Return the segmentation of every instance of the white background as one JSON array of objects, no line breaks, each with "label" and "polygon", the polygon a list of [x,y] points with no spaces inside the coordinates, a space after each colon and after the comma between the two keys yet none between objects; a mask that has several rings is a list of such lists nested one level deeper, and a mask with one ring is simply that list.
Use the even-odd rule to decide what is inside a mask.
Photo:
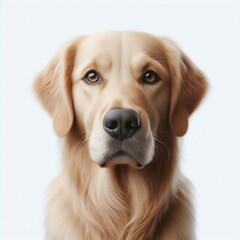
[{"label": "white background", "polygon": [[0,240],[38,240],[43,239],[44,231],[44,208],[47,185],[59,171],[60,165],[60,150],[57,138],[53,132],[50,118],[40,106],[32,93],[31,86],[34,76],[48,61],[65,41],[75,36],[105,30],[137,30],[150,32],[155,34],[168,36],[175,40],[193,60],[198,66],[204,70],[209,79],[210,87],[208,94],[200,108],[191,118],[189,131],[181,142],[181,164],[183,171],[192,182],[195,188],[197,228],[196,228],[198,240],[235,240],[240,239],[240,195],[239,191],[240,187],[240,62],[240,6],[237,2],[231,1],[167,1],[148,0],[144,1],[130,0],[77,1],[45,0],[40,1],[30,0],[8,0],[0,5],[3,23],[1,31],[1,98],[1,159]]}]

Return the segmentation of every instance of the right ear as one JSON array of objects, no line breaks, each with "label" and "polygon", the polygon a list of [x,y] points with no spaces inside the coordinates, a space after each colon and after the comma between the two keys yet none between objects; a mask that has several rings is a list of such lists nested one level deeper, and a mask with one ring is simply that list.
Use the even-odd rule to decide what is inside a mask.
[{"label": "right ear", "polygon": [[74,117],[73,112],[71,92],[71,86],[72,88],[71,79],[72,72],[74,65],[74,61],[76,53],[76,42],[71,42],[54,57],[48,64],[38,75],[34,83],[33,88],[37,96],[42,104],[48,112],[53,118],[53,125],[55,133],[60,136],[65,136],[70,130],[72,126]]}]

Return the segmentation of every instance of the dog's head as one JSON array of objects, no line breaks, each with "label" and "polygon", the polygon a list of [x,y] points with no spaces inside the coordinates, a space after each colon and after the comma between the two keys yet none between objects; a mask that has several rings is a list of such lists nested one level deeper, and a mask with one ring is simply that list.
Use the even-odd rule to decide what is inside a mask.
[{"label": "dog's head", "polygon": [[34,88],[38,97],[53,119],[54,130],[60,137],[68,134],[75,122],[78,126],[79,131],[83,132],[87,140],[90,158],[100,166],[109,166],[117,164],[126,164],[140,168],[152,161],[155,150],[155,141],[161,133],[171,133],[177,136],[183,136],[188,128],[188,118],[198,105],[204,95],[206,88],[206,83],[204,75],[174,43],[166,39],[148,34],[136,32],[106,32],[76,39],[63,48],[37,77]]}]

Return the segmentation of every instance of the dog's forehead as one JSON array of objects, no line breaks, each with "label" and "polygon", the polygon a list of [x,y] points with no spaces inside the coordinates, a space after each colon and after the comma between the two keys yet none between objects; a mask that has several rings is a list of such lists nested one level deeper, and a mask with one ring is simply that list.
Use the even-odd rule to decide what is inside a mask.
[{"label": "dog's forehead", "polygon": [[118,57],[122,57],[124,52],[124,56],[128,55],[129,56],[133,56],[139,52],[143,52],[149,54],[149,55],[160,54],[163,52],[163,44],[160,40],[160,38],[150,34],[140,32],[126,31],[121,32],[113,31],[109,31],[111,32],[106,32],[94,34],[86,37],[84,39],[81,43],[80,50],[81,54],[87,56],[91,56],[97,55],[95,56],[101,55],[100,56],[108,54],[110,57],[118,55]]}]

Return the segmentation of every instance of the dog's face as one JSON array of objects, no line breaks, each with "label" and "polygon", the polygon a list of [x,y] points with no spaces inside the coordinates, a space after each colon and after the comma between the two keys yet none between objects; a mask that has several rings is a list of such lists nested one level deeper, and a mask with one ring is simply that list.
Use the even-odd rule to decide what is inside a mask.
[{"label": "dog's face", "polygon": [[69,133],[74,121],[79,127],[88,141],[88,148],[91,159],[101,166],[111,166],[117,164],[128,164],[135,168],[141,168],[152,161],[155,150],[155,141],[161,133],[171,132],[178,136],[184,135],[188,127],[188,118],[200,101],[205,91],[206,85],[203,75],[181,51],[171,42],[165,39],[142,33],[132,32],[108,32],[85,37],[75,40],[56,56],[43,72],[39,75],[35,84],[36,91],[44,105],[53,117],[55,130],[58,135],[63,136]]},{"label": "dog's face", "polygon": [[102,166],[119,163],[127,163],[141,167],[152,160],[154,153],[154,134],[156,135],[158,131],[165,131],[166,127],[170,93],[168,72],[166,63],[163,58],[161,46],[156,49],[157,40],[145,35],[122,33],[104,33],[82,39],[75,58],[75,67],[73,73],[73,99],[75,116],[78,123],[84,130],[89,138],[89,150],[91,159]]}]

